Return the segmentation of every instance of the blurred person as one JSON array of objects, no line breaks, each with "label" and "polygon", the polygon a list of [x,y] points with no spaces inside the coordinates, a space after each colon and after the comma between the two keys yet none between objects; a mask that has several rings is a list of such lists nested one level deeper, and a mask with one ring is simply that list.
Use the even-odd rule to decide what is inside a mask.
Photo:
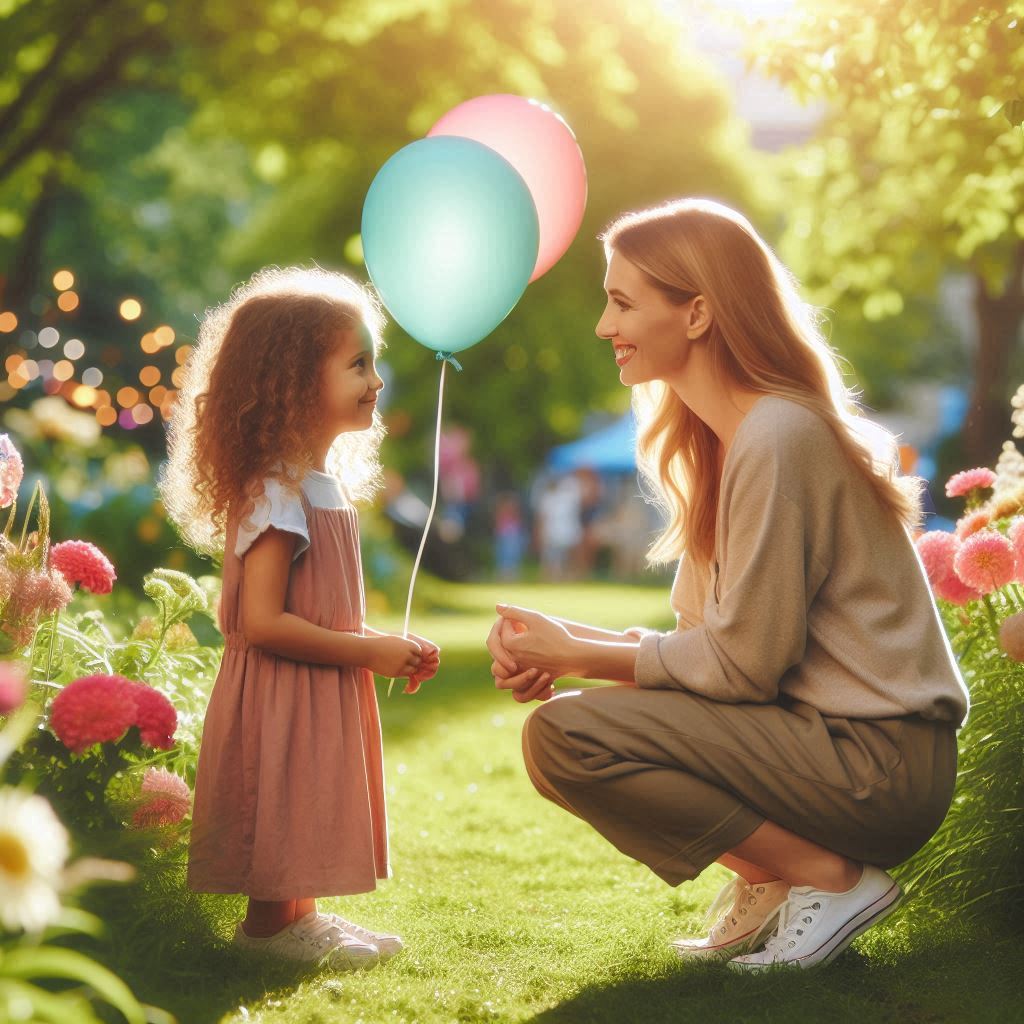
[{"label": "blurred person", "polygon": [[497,496],[495,508],[494,522],[495,561],[499,579],[510,580],[519,578],[522,560],[527,546],[527,532],[524,520],[522,504],[518,495],[512,492],[503,492]]},{"label": "blurred person", "polygon": [[581,493],[578,481],[572,473],[550,477],[543,486],[537,499],[535,522],[538,538],[542,578],[548,581],[562,581],[571,578],[573,552],[582,539],[581,512]]}]

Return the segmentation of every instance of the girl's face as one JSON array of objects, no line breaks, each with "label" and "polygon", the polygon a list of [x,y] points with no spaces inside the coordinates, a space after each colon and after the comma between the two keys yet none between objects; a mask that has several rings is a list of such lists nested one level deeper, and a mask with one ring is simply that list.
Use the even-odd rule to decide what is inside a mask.
[{"label": "girl's face", "polygon": [[340,334],[335,350],[325,362],[322,370],[324,418],[339,432],[365,430],[371,426],[378,393],[385,386],[375,370],[373,339],[361,323],[357,328],[344,331]]},{"label": "girl's face", "polygon": [[651,284],[639,268],[613,250],[604,283],[608,298],[605,309],[596,327],[597,336],[612,341],[612,355],[620,370],[620,381],[628,387],[654,380],[672,380],[685,372],[696,338],[703,334],[709,323],[706,304],[701,295],[682,305],[675,305],[658,289]]}]

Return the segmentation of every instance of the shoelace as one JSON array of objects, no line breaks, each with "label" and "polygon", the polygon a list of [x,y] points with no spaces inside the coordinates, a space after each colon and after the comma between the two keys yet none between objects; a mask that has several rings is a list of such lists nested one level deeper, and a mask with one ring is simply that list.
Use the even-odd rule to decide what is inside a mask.
[{"label": "shoelace", "polygon": [[326,946],[329,938],[346,937],[344,931],[333,921],[329,918],[318,916],[310,921],[303,924],[301,928],[293,927],[293,932],[301,938],[311,938],[318,947]]},{"label": "shoelace", "polygon": [[816,900],[798,905],[791,900],[781,906],[777,928],[766,944],[764,951],[773,960],[775,956],[796,945],[794,937],[802,935],[805,929],[801,926],[813,923],[815,912],[821,909],[821,903]]},{"label": "shoelace", "polygon": [[[722,889],[704,916],[703,923],[704,928],[711,927],[717,923],[720,911],[726,908],[733,908],[742,896],[746,895],[746,902],[751,905],[757,902],[756,890],[763,893],[763,886],[752,886],[745,882],[742,876],[737,876],[731,883]],[[747,907],[739,907],[738,914],[747,914]],[[721,930],[723,934],[727,931],[727,926],[723,924]],[[739,923],[733,918],[733,924]]]}]

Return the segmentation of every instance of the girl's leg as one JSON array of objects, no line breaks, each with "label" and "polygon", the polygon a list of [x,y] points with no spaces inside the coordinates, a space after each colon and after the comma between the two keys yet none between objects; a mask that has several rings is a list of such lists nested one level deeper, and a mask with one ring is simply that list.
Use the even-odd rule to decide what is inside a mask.
[{"label": "girl's leg", "polygon": [[297,920],[311,912],[315,912],[317,909],[315,898],[295,899],[292,920]]},{"label": "girl's leg", "polygon": [[277,901],[260,901],[249,898],[247,913],[242,925],[244,933],[253,938],[266,938],[279,932],[294,921],[295,900]]},{"label": "girl's leg", "polygon": [[[762,824],[718,861],[743,876],[747,881],[758,882],[782,878],[791,885],[809,885],[827,892],[846,892],[860,880],[863,869],[861,864],[789,831],[769,820],[765,820]],[[752,879],[741,867],[754,868],[758,874]],[[729,861],[736,859],[740,867],[734,867]]]}]

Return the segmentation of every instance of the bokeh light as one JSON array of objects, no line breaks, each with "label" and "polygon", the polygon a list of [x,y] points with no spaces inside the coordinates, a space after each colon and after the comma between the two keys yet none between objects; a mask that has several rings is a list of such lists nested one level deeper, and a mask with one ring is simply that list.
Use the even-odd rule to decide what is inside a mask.
[{"label": "bokeh light", "polygon": [[5,333],[13,332],[18,327],[18,321],[16,316],[13,312],[5,311],[0,314],[0,332]]},{"label": "bokeh light", "polygon": [[63,269],[55,273],[53,279],[53,285],[55,289],[62,292],[72,288],[75,282],[74,274],[69,270]]},{"label": "bokeh light", "polygon": [[57,304],[60,309],[65,312],[70,312],[77,308],[79,304],[79,296],[73,291],[68,291],[63,293],[58,297]]},{"label": "bokeh light", "polygon": [[52,371],[53,377],[59,381],[65,381],[70,380],[74,373],[74,366],[69,360],[63,359],[54,364]]},{"label": "bokeh light", "polygon": [[112,426],[117,420],[117,414],[111,405],[105,405],[96,410],[95,416],[97,421],[100,425],[105,427]]},{"label": "bokeh light", "polygon": [[134,387],[126,386],[121,388],[117,392],[116,397],[118,404],[127,409],[135,405],[140,399],[140,393]]},{"label": "bokeh light", "polygon": [[96,367],[89,367],[82,374],[82,383],[94,388],[98,387],[103,382],[103,372]]},{"label": "bokeh light", "polygon": [[175,355],[175,360],[179,365],[183,365],[191,354],[193,350],[193,347],[189,345],[183,345],[176,350]]},{"label": "bokeh light", "polygon": [[64,354],[68,359],[75,360],[81,358],[85,352],[85,347],[83,342],[78,339],[69,339],[63,347]]},{"label": "bokeh light", "polygon": [[148,404],[140,403],[132,408],[131,412],[134,422],[138,425],[143,425],[150,422],[153,418],[153,410]]},{"label": "bokeh light", "polygon": [[59,331],[52,327],[46,327],[39,331],[38,337],[38,341],[41,346],[45,348],[51,348],[57,345],[60,339]]},{"label": "bokeh light", "polygon": [[162,348],[170,345],[174,342],[175,336],[174,330],[169,325],[161,325],[155,329],[153,333],[157,342]]},{"label": "bokeh light", "polygon": [[145,387],[149,388],[153,387],[159,382],[161,375],[159,368],[153,365],[148,365],[139,370],[139,380]]},{"label": "bokeh light", "polygon": [[141,316],[142,310],[141,304],[137,299],[131,298],[127,298],[121,302],[119,309],[120,314],[123,319],[127,321],[132,321],[136,320]]}]

